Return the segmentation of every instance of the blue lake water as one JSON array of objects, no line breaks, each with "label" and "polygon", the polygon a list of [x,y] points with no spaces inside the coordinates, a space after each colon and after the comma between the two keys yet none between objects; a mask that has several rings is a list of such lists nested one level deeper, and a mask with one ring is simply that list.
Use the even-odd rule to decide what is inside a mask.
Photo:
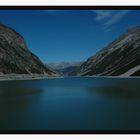
[{"label": "blue lake water", "polygon": [[77,78],[71,78],[56,79],[40,80],[35,80],[13,81],[0,81],[0,130],[140,130],[140,79],[106,78]]}]

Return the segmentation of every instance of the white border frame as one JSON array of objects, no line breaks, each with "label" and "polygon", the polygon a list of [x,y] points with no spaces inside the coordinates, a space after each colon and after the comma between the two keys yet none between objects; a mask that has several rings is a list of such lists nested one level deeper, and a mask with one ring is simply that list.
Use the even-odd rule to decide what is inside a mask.
[{"label": "white border frame", "polygon": [[138,0],[0,0],[0,6],[5,5],[16,5],[14,6],[19,5],[37,5],[39,6],[44,5],[48,6],[52,5],[56,6],[54,5],[72,5],[70,6],[77,5],[85,5],[83,6],[93,5],[95,6],[100,5],[100,6],[102,5],[107,6],[112,5],[116,5],[120,6],[123,5],[130,6],[134,5],[132,6],[140,5],[140,1]]}]

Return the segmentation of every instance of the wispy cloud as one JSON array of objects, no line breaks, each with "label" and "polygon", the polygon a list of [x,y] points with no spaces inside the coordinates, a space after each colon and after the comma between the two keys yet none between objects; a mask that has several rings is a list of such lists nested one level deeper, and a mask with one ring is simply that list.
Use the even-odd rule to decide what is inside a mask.
[{"label": "wispy cloud", "polygon": [[103,10],[91,10],[96,13],[96,20],[99,21],[100,21],[107,18],[111,15],[111,12],[106,10],[107,11]]},{"label": "wispy cloud", "polygon": [[64,14],[70,12],[72,10],[58,10],[60,9],[56,10],[52,10],[50,9],[48,10],[43,10],[44,12],[52,14]]},{"label": "wispy cloud", "polygon": [[[107,32],[110,31],[113,26],[114,25],[119,22],[130,12],[132,11],[128,10],[89,10],[92,11],[95,15],[95,20],[103,25],[103,29]],[[45,12],[53,14],[55,13],[56,14],[61,14],[68,13],[73,10],[44,10]]]},{"label": "wispy cloud", "polygon": [[92,13],[93,11],[96,15],[95,20],[99,22],[103,23],[103,28],[106,30],[104,31],[109,31],[112,26],[117,23],[121,21],[123,18],[124,17],[131,11],[129,10],[92,10]]}]

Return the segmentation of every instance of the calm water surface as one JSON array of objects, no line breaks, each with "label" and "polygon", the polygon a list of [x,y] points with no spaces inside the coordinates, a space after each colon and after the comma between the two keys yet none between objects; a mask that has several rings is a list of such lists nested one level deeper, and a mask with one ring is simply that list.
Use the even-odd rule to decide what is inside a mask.
[{"label": "calm water surface", "polygon": [[133,79],[93,78],[66,78],[62,79],[37,80],[13,81],[0,81],[0,130],[53,130],[134,130],[140,130],[140,79]]}]

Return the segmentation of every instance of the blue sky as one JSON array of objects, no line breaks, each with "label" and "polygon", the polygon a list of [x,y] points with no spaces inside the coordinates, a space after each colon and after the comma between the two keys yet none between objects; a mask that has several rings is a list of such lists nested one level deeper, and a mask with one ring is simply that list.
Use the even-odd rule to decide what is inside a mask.
[{"label": "blue sky", "polygon": [[93,55],[98,51],[107,45],[122,34],[124,32],[130,28],[140,25],[140,10],[0,10],[0,21],[6,25],[13,28],[22,35],[25,39],[29,49],[38,56],[45,63],[53,62],[70,61],[82,61]]}]

